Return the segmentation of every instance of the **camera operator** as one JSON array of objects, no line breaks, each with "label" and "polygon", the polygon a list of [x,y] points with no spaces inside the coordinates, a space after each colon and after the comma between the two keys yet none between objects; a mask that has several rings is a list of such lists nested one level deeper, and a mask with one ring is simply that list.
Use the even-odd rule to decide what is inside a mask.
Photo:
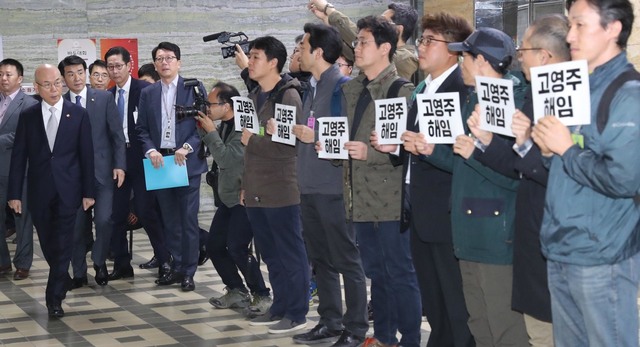
[{"label": "camera operator", "polygon": [[[156,192],[165,229],[165,238],[167,246],[174,259],[171,267],[171,271],[158,279],[157,285],[169,285],[180,282],[183,291],[191,291],[196,288],[193,279],[198,263],[200,230],[197,218],[199,207],[199,190],[202,173],[207,171],[206,161],[198,156],[196,151],[200,146],[200,138],[197,133],[195,117],[186,117],[181,120],[177,120],[178,113],[173,105],[192,106],[196,100],[195,87],[185,86],[185,81],[179,74],[181,64],[179,47],[173,43],[162,42],[151,51],[156,69],[161,77],[161,82],[153,84],[142,90],[139,105],[139,118],[136,126],[145,156],[150,159],[155,169],[164,165],[164,155],[173,155],[176,165],[186,165],[189,182],[189,186],[156,190]],[[199,90],[205,93],[203,83],[198,83]]]},{"label": "camera operator", "polygon": [[[249,251],[249,245],[254,236],[245,208],[240,202],[240,191],[243,172],[244,147],[241,142],[241,132],[235,132],[233,102],[231,98],[240,95],[236,88],[223,82],[217,82],[208,96],[207,116],[200,112],[196,119],[202,128],[199,132],[213,157],[212,171],[215,177],[208,181],[214,190],[217,209],[212,221],[206,245],[208,255],[226,287],[226,294],[218,298],[214,297],[208,301],[218,309],[233,308],[248,308],[248,314],[265,314],[271,305],[270,291],[266,286],[257,261]],[[246,282],[246,287],[238,273],[239,269]],[[218,120],[222,121],[218,127],[213,122]],[[250,291],[253,298],[250,308]]]}]

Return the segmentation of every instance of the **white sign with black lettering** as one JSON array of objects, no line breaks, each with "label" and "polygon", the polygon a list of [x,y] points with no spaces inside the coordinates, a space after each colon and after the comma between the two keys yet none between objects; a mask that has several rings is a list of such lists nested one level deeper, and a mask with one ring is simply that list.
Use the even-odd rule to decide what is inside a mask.
[{"label": "white sign with black lettering", "polygon": [[407,116],[406,97],[399,97],[397,98],[375,100],[375,116],[376,114],[375,130],[378,136],[378,141],[380,145],[391,144],[402,144],[401,136],[406,130],[406,120]]},{"label": "white sign with black lettering", "polygon": [[422,94],[416,95],[417,107],[417,115],[419,124],[420,132],[424,134],[428,143],[439,144],[453,144],[457,136],[464,133],[464,128],[462,122],[460,106],[459,93],[454,92],[448,93]]},{"label": "white sign with black lettering", "polygon": [[566,126],[589,124],[591,119],[589,75],[586,59],[541,66],[531,68],[531,88],[535,122],[547,115],[554,115]]},{"label": "white sign with black lettering", "polygon": [[256,114],[255,107],[253,102],[250,98],[244,97],[232,97],[234,104],[234,123],[236,131],[240,131],[244,128],[255,134],[259,134],[260,130],[260,126],[258,118]]},{"label": "white sign with black lettering", "polygon": [[272,134],[272,141],[289,145],[295,146],[296,138],[292,133],[292,128],[295,123],[296,117],[296,107],[294,106],[287,105],[276,103],[274,117],[276,125],[276,129],[274,134]]},{"label": "white sign with black lettering", "polygon": [[349,159],[348,151],[344,147],[345,143],[349,141],[348,121],[346,117],[323,117],[317,119],[318,123],[318,140],[321,145],[322,150],[318,152],[318,157],[321,159]]},{"label": "white sign with black lettering", "polygon": [[493,78],[478,76],[476,78],[476,88],[480,110],[480,128],[491,132],[508,136],[515,137],[511,130],[512,117],[515,112],[515,108],[513,86],[513,81],[509,79]]}]

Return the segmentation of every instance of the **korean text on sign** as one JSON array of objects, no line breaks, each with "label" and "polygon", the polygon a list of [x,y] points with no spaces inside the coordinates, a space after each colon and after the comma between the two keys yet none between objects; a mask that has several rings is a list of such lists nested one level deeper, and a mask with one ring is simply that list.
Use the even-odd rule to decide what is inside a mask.
[{"label": "korean text on sign", "polygon": [[293,106],[276,103],[274,116],[276,127],[275,133],[272,134],[272,141],[289,145],[295,146],[296,138],[291,131],[296,121],[296,107]]},{"label": "korean text on sign", "polygon": [[512,119],[515,112],[515,108],[513,86],[513,81],[509,79],[493,78],[476,76],[476,90],[480,107],[480,128],[491,132],[508,136],[514,137],[511,128]]},{"label": "korean text on sign", "polygon": [[375,130],[378,135],[378,140],[381,145],[388,144],[402,144],[400,137],[406,130],[406,125],[407,111],[406,98],[402,97],[397,98],[375,100],[375,116],[376,114]]},{"label": "korean text on sign", "polygon": [[548,65],[531,68],[531,79],[532,98],[534,109],[534,118],[535,122],[547,115],[554,115],[566,126],[590,124],[591,113],[590,104],[589,77],[587,64],[585,60],[574,61]]},{"label": "korean text on sign", "polygon": [[349,141],[348,121],[346,117],[323,117],[317,119],[318,123],[318,140],[321,144],[322,150],[318,153],[318,157],[322,159],[348,159],[348,151],[344,149],[345,143]]},{"label": "korean text on sign", "polygon": [[419,123],[420,132],[424,134],[428,143],[439,144],[453,144],[458,135],[464,134],[464,128],[462,122],[460,107],[459,93],[455,92],[449,93],[421,94],[416,95],[417,107],[417,115]]},{"label": "korean text on sign", "polygon": [[232,97],[234,104],[234,123],[236,131],[240,131],[244,128],[255,134],[259,134],[260,130],[260,126],[258,118],[256,114],[255,108],[254,104],[252,100],[246,97]]}]

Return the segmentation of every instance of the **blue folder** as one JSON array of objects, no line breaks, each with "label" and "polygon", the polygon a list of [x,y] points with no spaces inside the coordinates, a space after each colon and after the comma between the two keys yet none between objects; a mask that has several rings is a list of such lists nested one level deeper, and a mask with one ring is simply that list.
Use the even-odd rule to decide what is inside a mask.
[{"label": "blue folder", "polygon": [[153,167],[150,159],[143,159],[143,163],[147,190],[154,190],[179,187],[188,186],[189,184],[186,164],[182,166],[177,165],[175,162],[174,156],[164,156],[164,166],[157,169]]}]

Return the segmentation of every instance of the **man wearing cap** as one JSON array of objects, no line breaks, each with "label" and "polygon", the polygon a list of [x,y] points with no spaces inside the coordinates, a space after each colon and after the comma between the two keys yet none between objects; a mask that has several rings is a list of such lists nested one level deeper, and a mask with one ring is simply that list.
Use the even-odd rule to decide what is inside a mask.
[{"label": "man wearing cap", "polygon": [[[522,314],[511,310],[512,267],[515,206],[515,198],[518,181],[502,175],[481,164],[472,155],[474,151],[481,151],[481,145],[476,149],[474,137],[460,134],[453,146],[427,144],[423,137],[417,137],[414,144],[416,153],[425,154],[423,158],[442,169],[453,173],[452,185],[451,210],[454,252],[459,261],[465,300],[470,317],[468,324],[478,346],[526,346],[528,341]],[[449,43],[449,50],[461,52],[461,67],[464,84],[475,89],[475,76],[511,79],[514,84],[514,95],[516,107],[521,109],[525,92],[525,84],[507,72],[516,51],[511,38],[501,31],[490,28],[478,28],[464,42]],[[473,89],[462,105],[463,122],[468,119],[478,101],[477,93]]]}]

